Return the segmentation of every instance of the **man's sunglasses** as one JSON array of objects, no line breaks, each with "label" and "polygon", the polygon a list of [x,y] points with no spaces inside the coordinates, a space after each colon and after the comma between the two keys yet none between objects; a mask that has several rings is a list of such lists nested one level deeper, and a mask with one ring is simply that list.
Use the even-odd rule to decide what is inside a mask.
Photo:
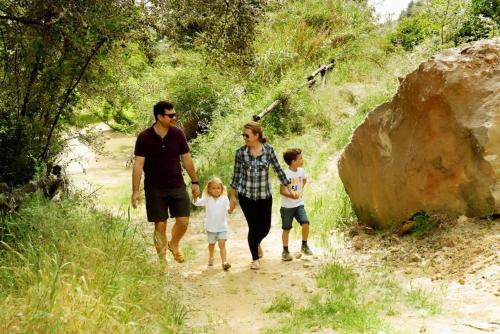
[{"label": "man's sunglasses", "polygon": [[173,118],[175,118],[177,114],[175,113],[171,113],[173,114],[162,114],[163,116],[167,116],[172,119]]},{"label": "man's sunglasses", "polygon": [[244,133],[240,134],[245,138],[247,138],[247,140],[250,136],[248,134]]}]

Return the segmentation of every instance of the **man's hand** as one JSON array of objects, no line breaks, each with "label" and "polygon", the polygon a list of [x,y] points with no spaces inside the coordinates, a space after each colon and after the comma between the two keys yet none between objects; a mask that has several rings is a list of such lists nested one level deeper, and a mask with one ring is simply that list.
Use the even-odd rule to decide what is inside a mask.
[{"label": "man's hand", "polygon": [[131,198],[131,201],[133,208],[137,208],[137,207],[140,202],[140,195],[139,191],[133,191]]},{"label": "man's hand", "polygon": [[192,197],[195,199],[199,197],[200,195],[200,188],[198,184],[192,184],[191,187]]}]

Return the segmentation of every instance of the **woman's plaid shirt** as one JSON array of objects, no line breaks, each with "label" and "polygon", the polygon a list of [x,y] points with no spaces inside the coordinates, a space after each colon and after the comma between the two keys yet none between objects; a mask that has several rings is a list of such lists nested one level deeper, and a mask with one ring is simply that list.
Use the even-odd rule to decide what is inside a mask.
[{"label": "woman's plaid shirt", "polygon": [[248,146],[243,146],[236,151],[233,176],[231,186],[239,192],[237,193],[254,200],[261,199],[265,199],[271,197],[271,192],[269,180],[269,165],[272,165],[280,181],[284,185],[288,185],[289,182],[276,157],[275,152],[272,146],[264,143],[263,146],[263,153],[256,157],[251,156]]}]

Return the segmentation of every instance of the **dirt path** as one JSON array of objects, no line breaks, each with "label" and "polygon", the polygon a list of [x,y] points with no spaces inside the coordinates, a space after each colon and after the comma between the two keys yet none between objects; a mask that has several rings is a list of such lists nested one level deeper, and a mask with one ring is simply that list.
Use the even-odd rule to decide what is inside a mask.
[{"label": "dirt path", "polygon": [[[281,231],[277,217],[273,217],[273,224],[270,234],[263,242],[264,256],[261,262],[262,267],[257,272],[248,268],[251,260],[246,237],[248,229],[241,211],[237,210],[230,218],[230,232],[227,245],[229,259],[233,267],[227,272],[222,271],[219,254],[216,250],[216,261],[212,268],[207,267],[208,250],[201,215],[193,216],[188,233],[183,240],[185,253],[190,255],[184,264],[175,264],[172,269],[182,280],[181,287],[188,309],[188,325],[197,333],[256,333],[263,329],[271,327],[277,323],[275,319],[262,311],[278,293],[287,293],[297,300],[306,302],[309,294],[315,290],[314,274],[321,262],[322,250],[311,244],[315,256],[303,256],[286,263],[281,261]],[[290,249],[296,256],[300,247],[300,238],[294,235],[290,242]]]}]

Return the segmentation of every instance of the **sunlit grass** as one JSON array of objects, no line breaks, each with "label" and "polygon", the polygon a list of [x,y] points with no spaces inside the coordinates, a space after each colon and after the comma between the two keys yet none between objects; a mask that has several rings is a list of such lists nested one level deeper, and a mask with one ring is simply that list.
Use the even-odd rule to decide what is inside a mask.
[{"label": "sunlit grass", "polygon": [[165,288],[168,281],[158,275],[157,263],[148,250],[142,232],[125,220],[91,209],[75,200],[69,200],[58,203],[48,202],[41,198],[35,197],[26,203],[20,212],[14,215],[0,217],[0,292],[0,299],[3,306],[0,310],[0,333],[24,333],[131,332],[178,332],[182,327],[186,317],[186,310],[178,301],[179,297]]}]

